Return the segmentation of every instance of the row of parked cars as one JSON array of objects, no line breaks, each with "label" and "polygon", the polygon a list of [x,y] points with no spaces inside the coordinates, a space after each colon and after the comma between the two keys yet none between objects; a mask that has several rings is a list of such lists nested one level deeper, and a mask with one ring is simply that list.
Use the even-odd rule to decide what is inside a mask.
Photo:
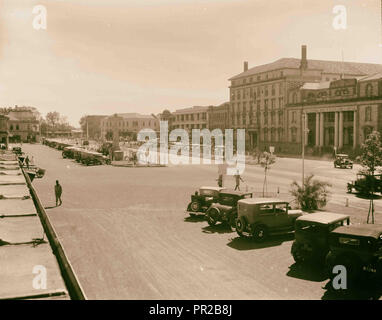
[{"label": "row of parked cars", "polygon": [[329,276],[333,275],[332,271],[334,266],[341,265],[346,267],[348,278],[359,279],[361,275],[370,274],[382,280],[382,225],[372,224],[351,225],[349,215],[325,212],[308,213],[292,209],[289,202],[276,198],[254,198],[252,193],[248,192],[235,191],[217,187],[205,187],[200,188],[192,195],[186,211],[191,216],[204,215],[208,223],[212,226],[219,222],[227,224],[231,229],[235,229],[240,237],[250,237],[257,241],[264,241],[272,234],[294,232],[295,238],[290,252],[297,264],[321,264],[326,266]]},{"label": "row of parked cars", "polygon": [[88,166],[91,165],[96,165],[111,164],[110,158],[99,152],[96,152],[88,150],[82,147],[72,145],[68,143],[55,140],[56,139],[44,139],[42,143],[46,145],[56,149],[62,151],[63,158],[67,158],[76,160],[78,162]]}]

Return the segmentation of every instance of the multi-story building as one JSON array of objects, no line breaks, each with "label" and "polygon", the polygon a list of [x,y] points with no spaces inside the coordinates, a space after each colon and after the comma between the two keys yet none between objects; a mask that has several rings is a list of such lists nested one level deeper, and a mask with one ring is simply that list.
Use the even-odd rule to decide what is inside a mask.
[{"label": "multi-story building", "polygon": [[18,141],[27,142],[34,142],[39,141],[40,137],[40,122],[38,113],[36,109],[31,107],[17,107],[8,110],[6,115],[8,118],[8,126],[9,138],[10,142],[20,142]]},{"label": "multi-story building", "polygon": [[151,115],[144,115],[136,113],[119,113],[107,117],[101,120],[101,138],[103,139],[107,138],[108,133],[111,137],[114,132],[118,132],[120,136],[136,136],[137,133],[143,129],[151,129],[159,133],[159,121],[157,116]]},{"label": "multi-story building", "polygon": [[3,144],[8,145],[8,134],[9,136],[8,129],[8,120],[9,120],[7,116],[3,115],[0,114],[0,143]]},{"label": "multi-story building", "polygon": [[192,129],[202,129],[208,127],[208,108],[210,107],[204,106],[195,106],[190,108],[179,109],[172,113],[173,117],[172,128],[174,129],[179,128],[186,129],[190,134]]},{"label": "multi-story building", "polygon": [[296,152],[301,151],[302,141],[309,151],[333,151],[334,148],[348,152],[357,148],[373,130],[382,131],[382,72],[375,75],[317,83],[306,83],[300,87],[290,91],[288,95],[286,136],[287,140],[286,147],[289,151]]},{"label": "multi-story building", "polygon": [[288,130],[288,118],[285,108],[289,91],[306,83],[338,80],[345,77],[350,78],[369,75],[382,71],[382,65],[361,63],[314,60],[307,59],[307,47],[303,45],[301,59],[291,58],[282,58],[274,62],[248,69],[248,63],[244,62],[244,72],[230,78],[230,108],[229,117],[230,127],[236,129],[241,128],[246,129],[246,149],[257,148],[263,149],[269,146],[274,146],[277,152],[287,152],[285,145],[291,138],[291,134]]},{"label": "multi-story building", "polygon": [[212,106],[208,107],[208,129],[212,130],[215,129],[221,129],[224,134],[224,130],[229,128],[229,117],[228,119],[230,102],[226,102],[218,106]]},{"label": "multi-story building", "polygon": [[97,139],[101,138],[101,121],[108,117],[105,115],[86,115],[88,116],[84,116],[81,120],[81,127],[85,136],[86,136],[90,139]]},{"label": "multi-story building", "polygon": [[170,132],[173,128],[173,123],[175,119],[175,117],[170,111],[166,109],[159,115],[160,120],[163,121],[167,121],[168,123],[168,129]]}]

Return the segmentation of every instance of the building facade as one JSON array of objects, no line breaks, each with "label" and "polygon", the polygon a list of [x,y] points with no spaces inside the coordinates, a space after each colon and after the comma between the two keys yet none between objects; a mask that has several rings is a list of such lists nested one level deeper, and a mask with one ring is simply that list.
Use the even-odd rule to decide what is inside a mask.
[{"label": "building facade", "polygon": [[307,47],[302,45],[301,59],[291,58],[282,58],[274,62],[248,69],[248,63],[244,62],[244,71],[230,79],[230,98],[229,119],[230,127],[236,129],[246,129],[246,148],[263,150],[273,145],[276,152],[289,152],[292,137],[289,128],[289,119],[286,110],[288,95],[291,90],[301,87],[305,83],[312,83],[338,80],[344,77],[352,78],[370,75],[382,71],[382,65],[361,63],[314,60],[307,59]]},{"label": "building facade", "polygon": [[153,115],[144,115],[136,113],[119,113],[105,118],[101,120],[101,138],[103,139],[110,140],[114,133],[117,132],[120,137],[130,137],[135,138],[138,132],[144,129],[151,129],[159,133],[159,118]]},{"label": "building facade", "polygon": [[88,115],[83,117],[81,123],[81,127],[85,136],[89,139],[97,139],[101,138],[101,121],[108,117],[105,115]]},{"label": "building facade", "polygon": [[217,129],[221,129],[224,134],[224,129],[229,129],[229,111],[230,103],[226,102],[218,106],[212,106],[208,107],[208,129],[212,130]]},{"label": "building facade", "polygon": [[184,129],[190,133],[192,129],[203,129],[208,127],[208,108],[210,107],[204,106],[195,106],[190,108],[179,109],[172,113],[173,117],[172,128],[175,129],[179,128]]},{"label": "building facade", "polygon": [[17,107],[10,109],[6,115],[8,118],[8,126],[9,138],[10,142],[38,142],[40,139],[40,123],[39,116],[35,108],[29,107]]},{"label": "building facade", "polygon": [[300,87],[290,91],[288,96],[287,113],[287,132],[286,136],[288,140],[287,146],[291,152],[299,152],[303,142],[308,151],[333,152],[334,148],[338,151],[350,152],[358,148],[372,131],[376,130],[382,132],[382,72],[369,76],[318,83],[306,83]]},{"label": "building facade", "polygon": [[0,144],[3,144],[8,145],[8,138],[9,134],[8,129],[8,120],[9,120],[7,116],[3,115],[0,114]]}]

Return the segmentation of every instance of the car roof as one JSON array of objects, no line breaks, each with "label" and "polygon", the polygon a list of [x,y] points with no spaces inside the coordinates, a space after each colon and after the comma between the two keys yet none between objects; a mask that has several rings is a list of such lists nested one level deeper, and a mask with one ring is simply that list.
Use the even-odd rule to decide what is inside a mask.
[{"label": "car roof", "polygon": [[289,203],[288,201],[277,198],[247,198],[249,199],[244,199],[240,200],[240,203],[251,204],[276,204]]},{"label": "car roof", "polygon": [[349,216],[347,215],[329,212],[317,212],[315,213],[307,214],[299,217],[296,221],[303,221],[314,222],[322,224],[329,224],[337,222],[349,218]]},{"label": "car roof", "polygon": [[219,191],[223,190],[226,188],[211,186],[203,186],[199,188],[200,190],[205,189]]},{"label": "car roof", "polygon": [[237,191],[230,189],[222,191],[219,193],[224,194],[228,194],[241,196],[242,195],[252,194],[252,192]]},{"label": "car roof", "polygon": [[342,226],[337,228],[333,231],[332,232],[336,234],[351,235],[358,236],[369,237],[377,239],[382,235],[382,224],[358,224],[360,225],[356,225]]}]

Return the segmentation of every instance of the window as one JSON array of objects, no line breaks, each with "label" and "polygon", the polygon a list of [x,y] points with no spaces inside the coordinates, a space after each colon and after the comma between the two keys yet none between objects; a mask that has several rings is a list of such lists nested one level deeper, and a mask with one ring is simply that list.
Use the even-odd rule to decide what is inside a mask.
[{"label": "window", "polygon": [[366,85],[366,89],[365,92],[366,90],[366,95],[367,97],[371,97],[373,94],[373,90],[372,83],[371,85],[370,83]]},{"label": "window", "polygon": [[265,96],[268,96],[268,86],[265,86]]},{"label": "window", "polygon": [[293,93],[292,99],[292,103],[295,104],[297,103],[297,93]]},{"label": "window", "polygon": [[294,110],[291,114],[291,123],[296,123],[296,113]]},{"label": "window", "polygon": [[273,84],[271,88],[272,94],[272,96],[275,95],[275,85]]},{"label": "window", "polygon": [[271,102],[271,106],[272,110],[275,109],[275,103],[276,99],[272,99]]},{"label": "window", "polygon": [[297,128],[291,128],[291,140],[292,142],[296,142],[297,138]]},{"label": "window", "polygon": [[16,130],[19,130],[19,125],[17,123],[16,128]]},{"label": "window", "polygon": [[369,106],[365,108],[365,121],[371,121],[371,107]]},{"label": "window", "polygon": [[280,97],[279,100],[279,108],[282,108],[283,106],[283,97]]}]

